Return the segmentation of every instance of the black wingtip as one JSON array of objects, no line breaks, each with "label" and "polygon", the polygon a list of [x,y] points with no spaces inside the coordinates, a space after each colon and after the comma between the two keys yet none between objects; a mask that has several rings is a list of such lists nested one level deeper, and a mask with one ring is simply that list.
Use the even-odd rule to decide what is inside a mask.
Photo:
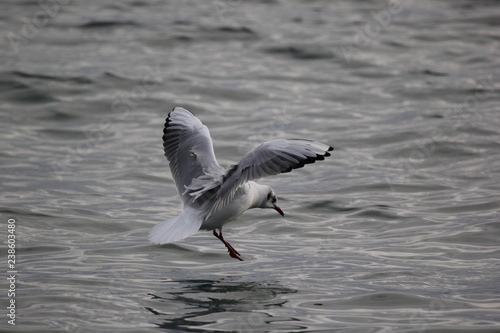
[{"label": "black wingtip", "polygon": [[[180,106],[175,106],[168,114],[166,118],[163,130],[163,140],[165,140],[165,134],[167,134],[168,130],[168,128],[170,125],[171,120],[170,119],[172,115],[172,114],[175,110],[175,109],[179,107]],[[186,111],[190,113],[192,116],[196,117],[192,112],[184,108],[180,107],[181,108]]]},{"label": "black wingtip", "polygon": [[167,132],[167,128],[169,127],[170,122],[170,118],[171,112],[167,115],[167,118],[166,118],[163,130],[163,131],[164,136]]},{"label": "black wingtip", "polygon": [[327,150],[323,156],[326,157],[332,156],[331,155],[329,152],[329,151],[333,151],[334,149],[334,148],[330,146]]}]

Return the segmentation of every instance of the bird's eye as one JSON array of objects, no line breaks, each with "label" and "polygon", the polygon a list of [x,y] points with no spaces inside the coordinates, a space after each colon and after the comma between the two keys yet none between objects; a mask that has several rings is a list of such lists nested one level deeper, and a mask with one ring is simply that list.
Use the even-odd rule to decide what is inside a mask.
[{"label": "bird's eye", "polygon": [[270,191],[267,196],[267,200],[269,200],[270,199],[272,194],[271,193]]},{"label": "bird's eye", "polygon": [[272,200],[272,203],[275,203],[277,200],[275,196]]}]

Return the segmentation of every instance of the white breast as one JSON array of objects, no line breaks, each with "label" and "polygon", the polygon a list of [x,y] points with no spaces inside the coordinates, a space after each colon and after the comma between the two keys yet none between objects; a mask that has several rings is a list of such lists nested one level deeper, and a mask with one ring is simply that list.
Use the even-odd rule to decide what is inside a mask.
[{"label": "white breast", "polygon": [[217,211],[204,220],[200,229],[203,230],[212,230],[221,227],[237,217],[250,208],[251,208],[254,203],[254,199],[253,192],[250,185],[253,182],[250,182],[240,187],[235,196],[233,201],[232,201],[221,209]]}]

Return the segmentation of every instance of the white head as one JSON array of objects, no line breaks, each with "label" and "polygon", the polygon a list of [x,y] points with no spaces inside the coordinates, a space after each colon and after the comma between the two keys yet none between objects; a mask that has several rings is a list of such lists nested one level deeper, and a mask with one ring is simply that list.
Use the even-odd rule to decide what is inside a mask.
[{"label": "white head", "polygon": [[270,186],[261,186],[259,189],[259,196],[261,200],[257,206],[259,208],[272,208],[276,210],[280,215],[284,216],[284,212],[282,210],[278,205],[278,201],[274,191]]}]

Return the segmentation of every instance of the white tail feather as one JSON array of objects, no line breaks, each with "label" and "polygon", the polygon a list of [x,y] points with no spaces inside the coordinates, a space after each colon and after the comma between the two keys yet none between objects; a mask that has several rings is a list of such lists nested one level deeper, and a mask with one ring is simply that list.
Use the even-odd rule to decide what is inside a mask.
[{"label": "white tail feather", "polygon": [[164,221],[154,226],[149,233],[149,239],[152,243],[161,244],[171,243],[185,238],[197,232],[200,228],[202,224],[202,219],[196,214],[196,210],[186,206],[179,216],[169,220]]}]

